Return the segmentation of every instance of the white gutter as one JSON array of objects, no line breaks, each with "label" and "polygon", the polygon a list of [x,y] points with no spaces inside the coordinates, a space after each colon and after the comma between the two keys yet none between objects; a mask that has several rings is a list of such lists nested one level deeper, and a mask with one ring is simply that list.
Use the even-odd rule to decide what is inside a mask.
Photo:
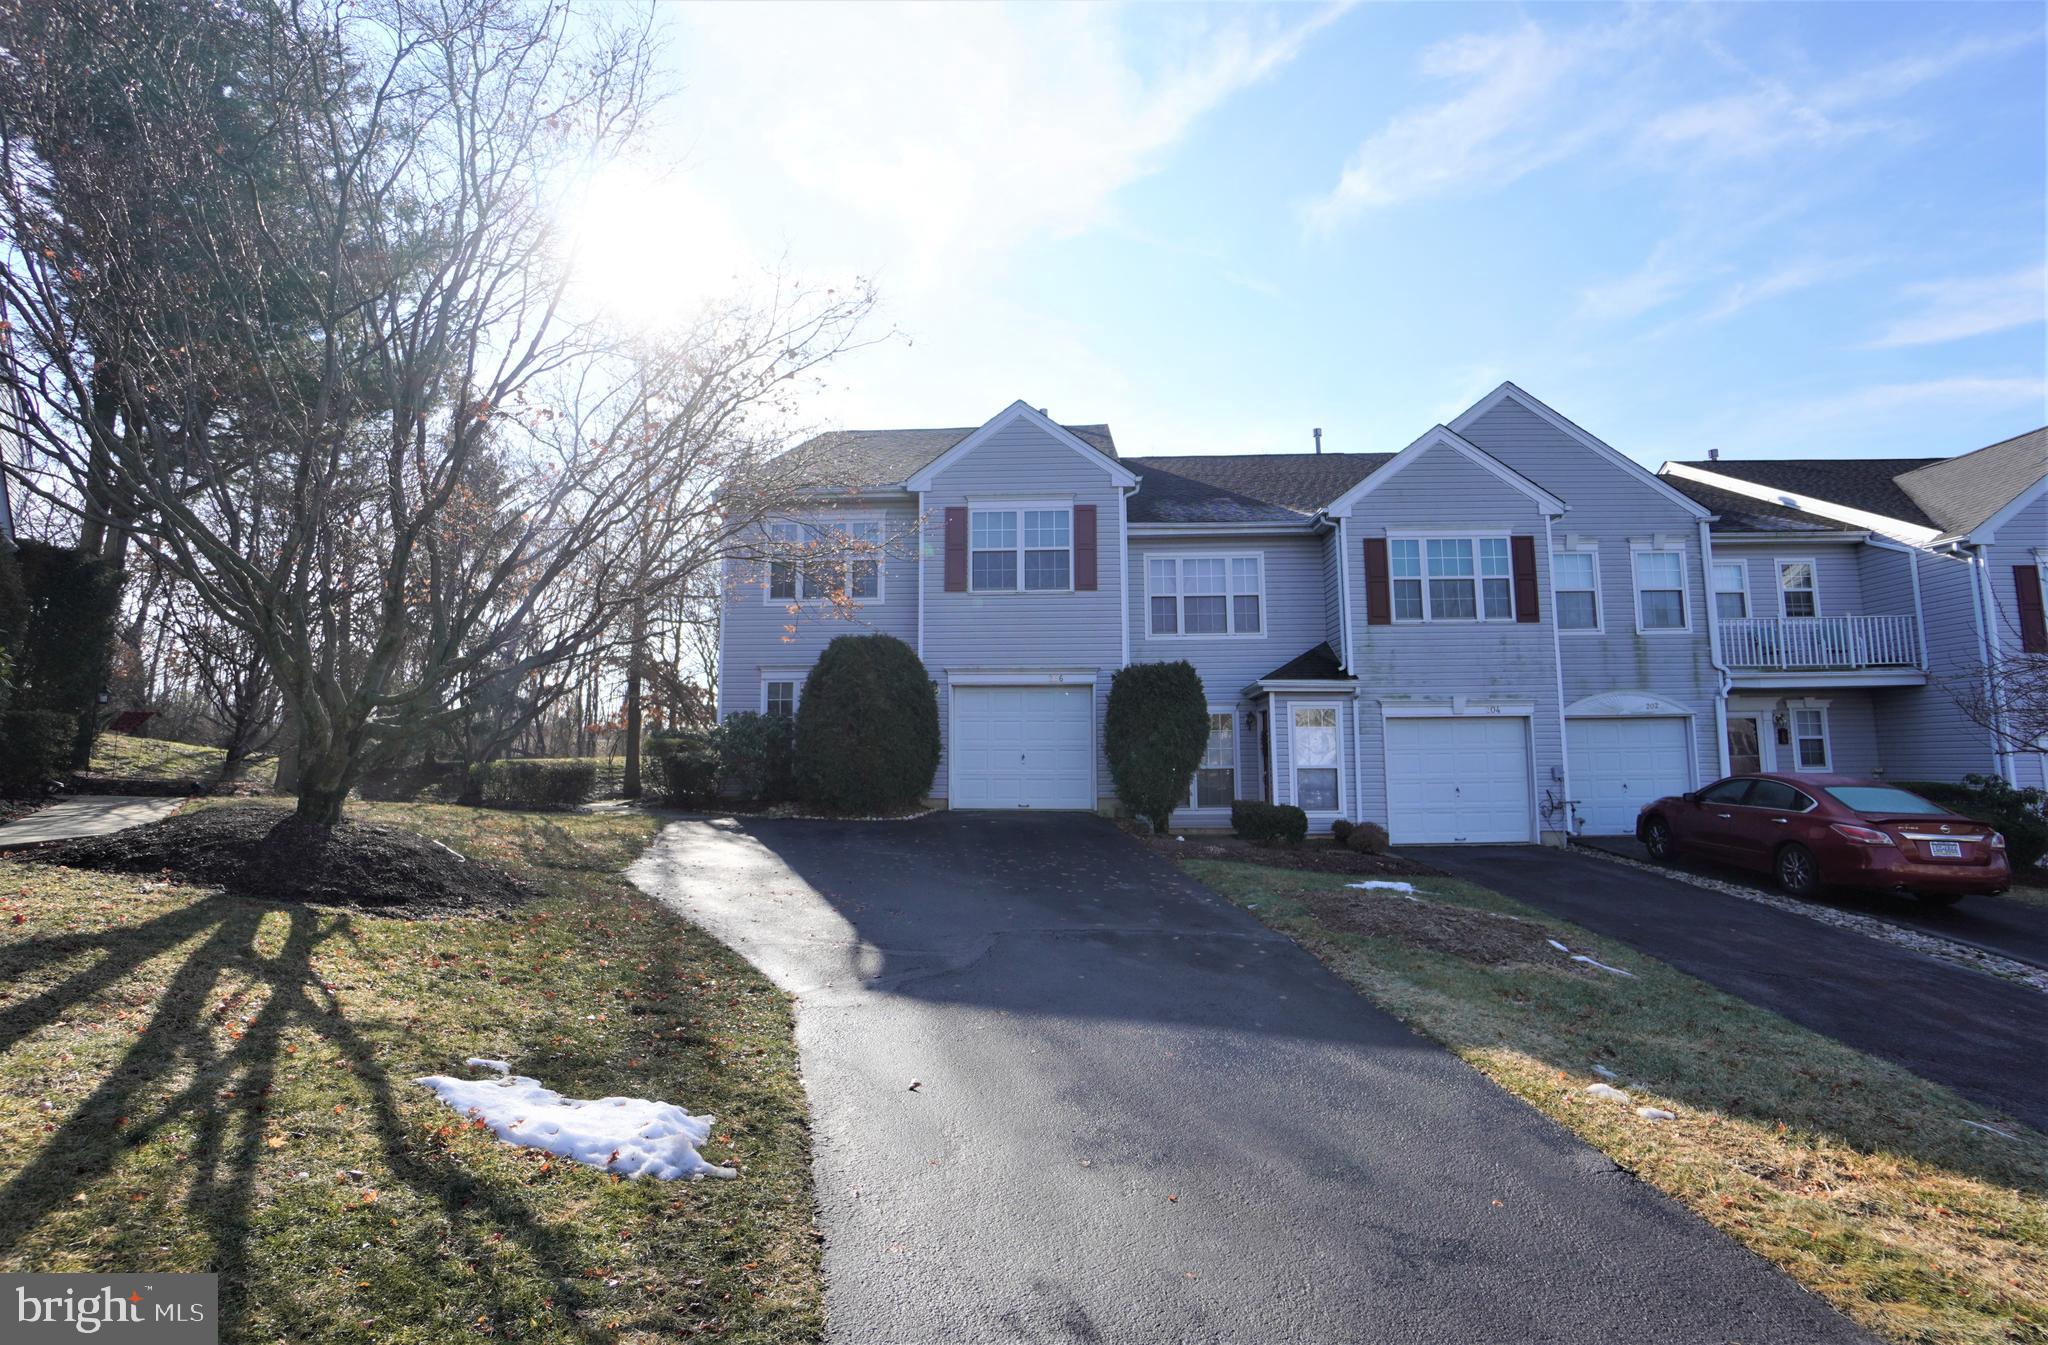
[{"label": "white gutter", "polygon": [[1130,541],[1131,531],[1128,519],[1128,500],[1142,489],[1142,476],[1128,491],[1119,491],[1120,554],[1119,559],[1120,578],[1121,644],[1121,667],[1128,667],[1131,663],[1131,624],[1129,618]]},{"label": "white gutter", "polygon": [[925,596],[925,557],[922,544],[927,524],[924,504],[925,492],[919,490],[916,494],[917,528],[917,545],[915,549],[917,580],[917,641],[916,652],[921,663],[924,656]]},{"label": "white gutter", "polygon": [[1340,670],[1351,672],[1351,610],[1349,598],[1348,573],[1349,544],[1348,537],[1348,515],[1337,519],[1337,563],[1340,593],[1340,637],[1343,644],[1339,658]]},{"label": "white gutter", "polygon": [[1982,549],[1970,545],[1967,549],[1975,580],[1972,586],[1975,612],[1978,620],[1987,700],[1993,722],[1990,728],[1991,745],[2000,775],[2011,785],[2018,787],[2016,759],[2005,745],[2004,719],[1995,673],[2001,654],[1997,622],[1997,603]]},{"label": "white gutter", "polygon": [[1717,691],[1715,699],[1715,716],[1717,736],[1716,756],[1719,768],[1717,778],[1729,775],[1732,769],[1729,757],[1727,723],[1727,702],[1733,683],[1732,674],[1724,661],[1719,634],[1719,617],[1713,606],[1713,557],[1710,526],[1707,520],[1700,520],[1699,527],[1703,557],[1704,583],[1709,608],[1705,614],[1710,638],[1710,662],[1717,675]]},{"label": "white gutter", "polygon": [[1138,535],[1167,537],[1182,536],[1228,535],[1237,536],[1314,534],[1318,529],[1318,519],[1312,518],[1297,524],[1280,522],[1237,523],[1144,523],[1133,525],[1132,531]]},{"label": "white gutter", "polygon": [[[1548,598],[1553,649],[1553,661],[1560,726],[1560,754],[1559,781],[1562,794],[1563,829],[1567,837],[1576,833],[1578,820],[1571,789],[1569,771],[1569,729],[1563,717],[1566,704],[1562,671],[1562,647],[1559,633],[1554,576],[1554,557],[1553,516],[1544,514],[1546,559],[1551,577],[1550,592]],[[1538,827],[1540,837],[1542,817],[1539,806]]]}]

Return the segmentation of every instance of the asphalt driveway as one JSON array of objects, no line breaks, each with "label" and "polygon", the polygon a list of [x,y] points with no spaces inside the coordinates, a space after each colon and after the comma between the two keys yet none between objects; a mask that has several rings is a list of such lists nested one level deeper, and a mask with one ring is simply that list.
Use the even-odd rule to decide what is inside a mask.
[{"label": "asphalt driveway", "polygon": [[1406,851],[1434,865],[1625,943],[1711,984],[2022,1120],[2037,1129],[2048,1130],[2048,1071],[2042,1068],[2043,1043],[2048,1041],[2048,996],[1786,911],[1573,851],[1522,846],[1431,847]]},{"label": "asphalt driveway", "polygon": [[1301,950],[1092,818],[945,814],[907,823],[675,823],[633,871],[634,880],[725,939],[800,998],[798,1035],[812,1108],[831,1338],[870,1345],[1013,1341],[1450,1341],[1835,1342],[1869,1338],[1774,1270],[1353,993]]}]

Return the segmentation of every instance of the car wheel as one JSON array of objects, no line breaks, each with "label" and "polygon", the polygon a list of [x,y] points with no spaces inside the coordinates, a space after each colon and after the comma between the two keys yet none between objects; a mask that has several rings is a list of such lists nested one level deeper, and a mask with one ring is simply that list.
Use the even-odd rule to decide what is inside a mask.
[{"label": "car wheel", "polygon": [[1669,825],[1663,818],[1653,817],[1646,822],[1643,831],[1643,843],[1651,859],[1660,863],[1672,862],[1676,853],[1674,841]]},{"label": "car wheel", "polygon": [[1817,861],[1811,850],[1799,843],[1788,843],[1778,851],[1775,864],[1775,875],[1780,886],[1787,892],[1796,896],[1808,896],[1820,887]]}]

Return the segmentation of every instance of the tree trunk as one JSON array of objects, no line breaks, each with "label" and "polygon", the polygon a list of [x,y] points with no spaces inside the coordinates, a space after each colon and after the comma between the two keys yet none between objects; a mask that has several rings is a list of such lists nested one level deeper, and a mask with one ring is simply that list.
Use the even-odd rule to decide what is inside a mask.
[{"label": "tree trunk", "polygon": [[642,678],[646,634],[644,609],[636,604],[632,619],[631,642],[626,692],[625,755],[622,793],[627,799],[637,798],[641,793]]}]

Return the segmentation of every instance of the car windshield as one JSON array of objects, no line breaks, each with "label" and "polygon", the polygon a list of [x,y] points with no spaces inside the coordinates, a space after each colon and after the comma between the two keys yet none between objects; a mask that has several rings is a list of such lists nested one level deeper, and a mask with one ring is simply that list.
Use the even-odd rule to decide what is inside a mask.
[{"label": "car windshield", "polygon": [[1828,786],[1825,791],[1837,800],[1856,812],[1896,815],[1946,815],[1949,810],[1902,789],[1889,786],[1872,785],[1868,786]]}]

